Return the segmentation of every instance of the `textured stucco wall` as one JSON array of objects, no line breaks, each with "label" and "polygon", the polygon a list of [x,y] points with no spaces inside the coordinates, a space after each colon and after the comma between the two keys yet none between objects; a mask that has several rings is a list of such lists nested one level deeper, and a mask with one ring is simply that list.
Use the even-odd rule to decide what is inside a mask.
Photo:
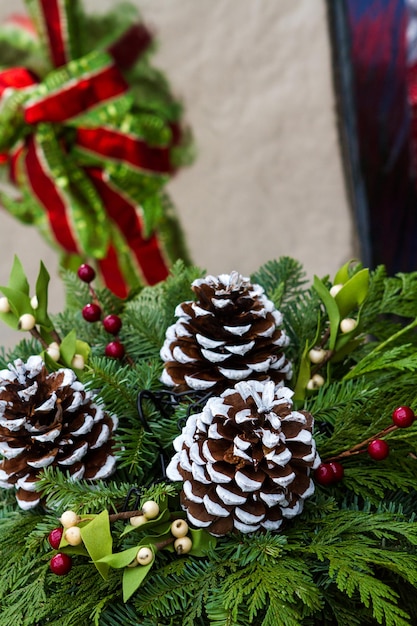
[{"label": "textured stucco wall", "polygon": [[[331,273],[352,254],[350,217],[344,188],[337,136],[331,79],[330,56],[324,0],[159,0],[136,0],[144,18],[157,32],[160,44],[154,63],[165,71],[175,92],[185,101],[188,121],[193,128],[198,148],[198,159],[192,167],[181,172],[167,187],[178,209],[194,261],[212,274],[236,269],[247,274],[269,259],[283,255],[292,255],[305,263],[309,275]],[[53,275],[56,270],[56,257],[32,228],[20,225],[7,215],[1,214],[0,231],[1,262],[0,267],[0,284],[7,280],[13,254],[18,254],[34,276],[42,257]],[[22,1],[0,0],[0,19],[12,12],[24,10]],[[115,6],[114,0],[85,0],[88,10],[104,11]],[[52,309],[57,310],[62,304],[61,286],[56,278],[53,282]],[[0,326],[0,342],[9,342],[8,335]]]}]

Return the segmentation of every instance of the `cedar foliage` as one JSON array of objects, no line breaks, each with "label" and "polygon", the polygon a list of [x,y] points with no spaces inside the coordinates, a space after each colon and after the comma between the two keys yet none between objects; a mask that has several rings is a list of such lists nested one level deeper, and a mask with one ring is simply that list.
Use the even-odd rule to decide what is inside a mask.
[{"label": "cedar foliage", "polygon": [[[145,288],[123,303],[104,291],[99,293],[107,312],[117,312],[123,319],[121,337],[131,361],[125,364],[101,356],[108,337],[99,324],[86,324],[80,314],[81,305],[88,301],[88,291],[71,273],[64,276],[68,295],[66,310],[54,318],[55,328],[63,335],[75,327],[78,338],[91,344],[91,359],[82,374],[82,382],[98,392],[99,400],[120,419],[116,438],[120,447],[118,469],[110,479],[92,486],[86,481],[71,482],[64,472],[45,470],[39,485],[45,499],[45,507],[34,512],[17,511],[12,492],[0,491],[0,556],[4,565],[0,579],[0,626],[78,625],[117,626],[128,624],[146,626],[354,626],[358,625],[407,626],[417,623],[417,524],[415,513],[417,462],[417,425],[389,433],[390,456],[379,463],[362,453],[342,459],[346,475],[341,483],[326,487],[317,485],[302,514],[287,523],[280,533],[229,536],[219,540],[207,557],[177,557],[161,551],[140,589],[124,604],[121,597],[121,570],[112,570],[105,581],[84,556],[74,557],[74,566],[66,577],[55,577],[48,569],[53,552],[45,539],[64,509],[90,513],[120,510],[130,487],[143,487],[142,499],[170,497],[175,510],[178,486],[161,482],[160,448],[169,458],[172,440],[178,432],[178,421],[187,415],[188,402],[168,402],[169,409],[162,413],[151,400],[143,403],[148,428],[140,421],[136,404],[140,390],[161,391],[159,350],[178,303],[194,298],[189,285],[202,271],[178,263],[165,283]],[[389,425],[393,408],[407,404],[417,411],[417,331],[417,273],[388,277],[383,267],[371,272],[368,293],[361,309],[361,341],[339,361],[329,361],[325,368],[326,384],[317,391],[307,393],[301,405],[315,416],[315,439],[322,460],[339,455]],[[268,263],[252,276],[283,313],[285,329],[292,340],[286,355],[294,361],[294,384],[306,345],[312,347],[328,328],[328,314],[317,292],[308,285],[299,262],[284,258]],[[1,358],[3,368],[18,355],[24,358],[42,349],[34,340],[24,340]],[[119,536],[123,526],[119,521],[114,526],[114,552],[132,546],[132,535]]]}]

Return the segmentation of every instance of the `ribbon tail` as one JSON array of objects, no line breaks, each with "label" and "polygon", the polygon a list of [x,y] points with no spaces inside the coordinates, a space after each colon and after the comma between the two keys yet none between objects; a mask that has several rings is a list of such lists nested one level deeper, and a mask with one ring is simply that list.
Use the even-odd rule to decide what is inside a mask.
[{"label": "ribbon tail", "polygon": [[[131,199],[123,194],[122,190],[109,181],[103,171],[97,168],[88,168],[89,175],[107,209],[108,215],[114,226],[123,238],[126,250],[130,258],[130,263],[134,268],[141,283],[152,285],[164,280],[169,272],[169,262],[162,243],[157,234],[153,233],[150,237],[145,238],[143,234],[143,227],[141,217],[137,207]],[[102,262],[102,266],[105,270],[106,264]]]},{"label": "ribbon tail", "polygon": [[82,53],[81,49],[80,28],[79,20],[80,14],[80,4],[78,0],[25,0],[27,6],[40,38],[44,44],[48,52],[52,67],[60,67],[66,64],[72,59],[78,58]]}]

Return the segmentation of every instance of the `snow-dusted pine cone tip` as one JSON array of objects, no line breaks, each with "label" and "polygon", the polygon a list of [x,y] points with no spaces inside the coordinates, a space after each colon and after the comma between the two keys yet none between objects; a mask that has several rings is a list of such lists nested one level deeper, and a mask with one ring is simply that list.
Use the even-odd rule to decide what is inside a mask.
[{"label": "snow-dusted pine cone tip", "polygon": [[285,331],[281,329],[282,315],[265,295],[262,287],[252,283],[235,271],[229,275],[211,276],[193,281],[192,288],[197,297],[197,302],[189,301],[179,304],[175,312],[178,321],[167,329],[165,342],[161,350],[161,357],[164,362],[164,368],[161,380],[166,386],[175,387],[179,391],[190,389],[200,391],[210,390],[219,393],[238,381],[251,379],[270,380],[279,383],[292,377],[292,368],[282,349],[290,343]]},{"label": "snow-dusted pine cone tip", "polygon": [[39,503],[40,498],[36,490],[36,483],[44,467],[53,466],[70,473],[73,479],[103,479],[110,475],[115,467],[112,434],[117,424],[116,418],[105,413],[101,407],[94,402],[95,395],[84,388],[71,369],[62,369],[48,374],[41,357],[32,355],[26,363],[19,359],[0,372],[0,452],[4,459],[0,463],[0,487],[16,489],[17,502],[22,509],[30,509]]},{"label": "snow-dusted pine cone tip", "polygon": [[175,454],[167,468],[167,476],[174,481],[183,481],[181,503],[192,525],[206,529],[213,535],[222,536],[235,530],[248,533],[263,529],[275,531],[280,528],[285,518],[292,518],[302,512],[304,500],[314,493],[314,484],[309,473],[321,463],[312,434],[313,418],[308,412],[292,410],[292,391],[286,387],[275,386],[273,382],[242,381],[220,395],[209,399],[201,413],[190,415],[182,432],[174,441]]}]

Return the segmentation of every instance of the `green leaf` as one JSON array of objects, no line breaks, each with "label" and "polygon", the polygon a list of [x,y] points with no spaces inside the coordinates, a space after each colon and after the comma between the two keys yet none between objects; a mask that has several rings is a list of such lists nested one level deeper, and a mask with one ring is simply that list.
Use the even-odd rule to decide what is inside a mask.
[{"label": "green leaf", "polygon": [[48,307],[48,286],[50,278],[48,271],[41,261],[39,272],[36,283],[36,295],[38,303],[35,316],[37,323],[48,331],[52,330],[53,325],[48,315],[47,309]]},{"label": "green leaf", "polygon": [[26,313],[34,314],[33,308],[32,308],[29,295],[19,290],[13,288],[0,286],[0,289],[7,298],[12,312],[18,319],[14,318],[13,324],[10,317],[10,313],[2,314],[2,319],[14,328],[18,328],[18,323],[20,316]]},{"label": "green leaf", "polygon": [[[152,534],[160,534],[166,532],[165,528],[169,529],[171,524],[170,519],[170,513],[167,508],[159,514],[157,518],[149,520],[141,525],[136,527],[129,524],[125,528],[121,534],[123,536],[132,532],[133,531],[140,531],[145,528],[147,533],[153,530],[157,532]],[[165,524],[169,521],[168,525]]]},{"label": "green leaf", "polygon": [[333,283],[334,285],[339,284],[345,284],[350,278],[349,268],[355,263],[358,265],[362,265],[355,259],[351,259],[346,263],[339,269],[335,275]]},{"label": "green leaf", "polygon": [[28,296],[30,289],[23,267],[18,257],[15,255],[13,264],[8,283],[8,287],[15,290],[20,291]]},{"label": "green leaf", "polygon": [[202,529],[195,530],[193,529],[188,530],[192,540],[192,548],[190,552],[191,555],[200,557],[201,556],[206,556],[211,550],[215,548],[217,541],[215,537],[211,535],[206,531]]},{"label": "green leaf", "polygon": [[152,567],[153,561],[146,565],[139,565],[136,567],[128,568],[127,566],[123,574],[123,599],[126,603],[136,590],[137,590],[144,580]]},{"label": "green leaf", "polygon": [[99,559],[99,564],[107,564],[113,568],[118,569],[128,566],[135,558],[137,554],[139,547],[135,546],[121,552],[109,554]]},{"label": "green leaf", "polygon": [[346,317],[349,312],[360,306],[367,296],[369,284],[369,269],[362,269],[347,281],[334,298],[339,309],[341,318]]},{"label": "green leaf", "polygon": [[71,363],[75,353],[76,353],[76,349],[77,341],[76,336],[76,332],[77,331],[73,330],[65,336],[60,345],[60,350],[61,360],[67,367],[71,367]]},{"label": "green leaf", "polygon": [[101,558],[112,553],[112,538],[110,529],[109,514],[106,510],[94,517],[94,519],[85,525],[80,524],[81,536],[85,546],[89,554],[103,578],[106,578],[108,574],[108,564],[99,562]]},{"label": "green leaf", "polygon": [[307,384],[310,379],[311,375],[311,362],[308,355],[310,348],[308,341],[307,340],[305,347],[301,356],[299,366],[299,370],[294,392],[294,402],[301,402],[305,397]]},{"label": "green leaf", "polygon": [[334,297],[330,295],[328,288],[324,284],[317,276],[314,276],[314,281],[313,286],[323,303],[326,309],[329,318],[330,326],[329,349],[332,350],[335,348],[340,322],[340,314],[339,309]]}]

